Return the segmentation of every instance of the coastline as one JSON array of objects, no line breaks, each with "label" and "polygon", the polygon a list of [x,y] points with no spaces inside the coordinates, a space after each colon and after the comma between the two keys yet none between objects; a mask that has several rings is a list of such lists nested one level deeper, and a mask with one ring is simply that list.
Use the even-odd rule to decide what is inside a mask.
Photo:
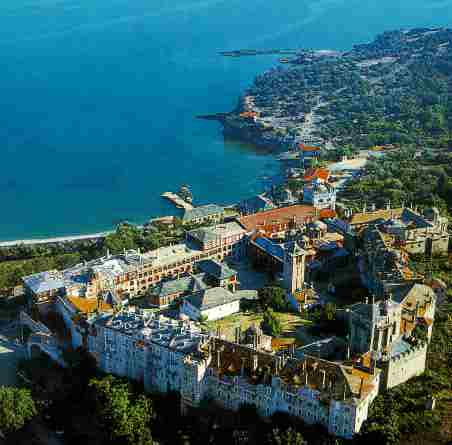
[{"label": "coastline", "polygon": [[104,238],[110,234],[114,233],[114,230],[107,231],[88,234],[73,235],[57,237],[42,238],[32,239],[28,239],[5,241],[0,241],[0,248],[9,247],[14,247],[20,245],[30,245],[51,244],[64,243],[68,242],[81,241],[95,240]]}]

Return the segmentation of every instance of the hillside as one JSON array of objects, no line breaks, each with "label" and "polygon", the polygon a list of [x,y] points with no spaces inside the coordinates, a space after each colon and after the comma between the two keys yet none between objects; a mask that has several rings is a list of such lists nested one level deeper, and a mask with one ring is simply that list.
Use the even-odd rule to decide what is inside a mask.
[{"label": "hillside", "polygon": [[367,147],[379,144],[399,144],[426,143],[433,146],[448,146],[452,127],[452,101],[451,90],[452,68],[452,29],[414,29],[409,31],[394,31],[381,34],[372,43],[357,45],[349,52],[341,53],[330,51],[305,51],[299,54],[286,65],[275,68],[257,77],[252,85],[245,93],[235,111],[227,115],[224,122],[225,134],[265,145],[286,145],[301,141],[330,142],[334,145],[349,143],[359,147]]}]

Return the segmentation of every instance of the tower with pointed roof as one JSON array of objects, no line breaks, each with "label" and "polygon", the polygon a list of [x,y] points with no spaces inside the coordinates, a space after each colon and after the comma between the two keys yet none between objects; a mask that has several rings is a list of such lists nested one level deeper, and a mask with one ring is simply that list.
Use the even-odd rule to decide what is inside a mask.
[{"label": "tower with pointed roof", "polygon": [[302,248],[301,248],[297,242],[293,242],[289,247],[285,249],[284,258],[283,272],[284,286],[292,295],[298,290],[303,289],[305,276],[305,263],[306,251]]}]

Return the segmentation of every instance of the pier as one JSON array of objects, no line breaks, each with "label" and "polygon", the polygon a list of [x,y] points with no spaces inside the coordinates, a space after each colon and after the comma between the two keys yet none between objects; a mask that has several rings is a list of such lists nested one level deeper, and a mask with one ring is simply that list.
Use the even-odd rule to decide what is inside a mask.
[{"label": "pier", "polygon": [[296,160],[300,158],[300,156],[299,152],[291,151],[287,151],[276,156],[276,159],[280,161],[285,161]]},{"label": "pier", "polygon": [[271,49],[267,50],[245,49],[238,49],[240,50],[225,51],[221,51],[219,54],[223,56],[232,57],[254,56],[265,55],[294,55],[298,54],[301,50],[291,49]]},{"label": "pier", "polygon": [[214,113],[216,114],[202,115],[197,115],[196,118],[198,119],[209,120],[213,120],[217,121],[224,122],[225,120],[231,113]]},{"label": "pier", "polygon": [[166,199],[170,201],[178,208],[182,208],[188,211],[193,210],[194,206],[184,200],[178,195],[174,193],[170,192],[163,192],[161,196]]}]

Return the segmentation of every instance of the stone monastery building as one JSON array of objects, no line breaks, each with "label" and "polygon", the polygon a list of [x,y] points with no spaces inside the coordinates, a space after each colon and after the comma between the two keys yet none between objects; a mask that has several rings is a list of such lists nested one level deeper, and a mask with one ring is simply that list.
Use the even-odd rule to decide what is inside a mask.
[{"label": "stone monastery building", "polygon": [[332,434],[349,439],[359,430],[368,413],[369,406],[378,393],[379,388],[380,372],[373,364],[368,368],[342,365],[306,355],[301,359],[288,355],[276,355],[267,353],[247,345],[229,342],[202,334],[197,325],[187,320],[174,320],[136,310],[127,309],[117,314],[101,317],[90,324],[87,340],[89,350],[95,357],[100,368],[106,372],[131,378],[143,382],[147,390],[178,391],[182,397],[182,410],[197,406],[203,398],[210,398],[227,408],[235,410],[245,403],[254,404],[261,415],[268,417],[279,410],[300,417],[307,423],[324,425]]}]

